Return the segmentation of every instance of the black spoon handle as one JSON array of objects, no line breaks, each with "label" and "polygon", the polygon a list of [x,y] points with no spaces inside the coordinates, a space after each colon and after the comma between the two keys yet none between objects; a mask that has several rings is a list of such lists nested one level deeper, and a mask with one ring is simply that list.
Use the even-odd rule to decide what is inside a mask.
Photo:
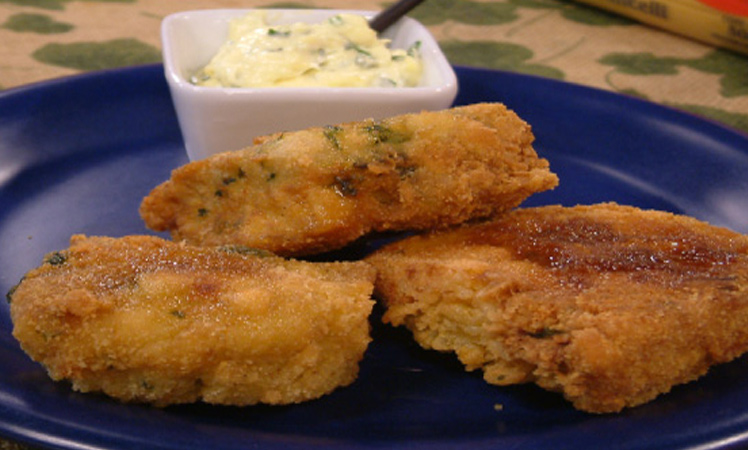
[{"label": "black spoon handle", "polygon": [[369,22],[369,26],[378,33],[382,32],[404,15],[424,1],[425,0],[400,0],[395,3],[372,18]]}]

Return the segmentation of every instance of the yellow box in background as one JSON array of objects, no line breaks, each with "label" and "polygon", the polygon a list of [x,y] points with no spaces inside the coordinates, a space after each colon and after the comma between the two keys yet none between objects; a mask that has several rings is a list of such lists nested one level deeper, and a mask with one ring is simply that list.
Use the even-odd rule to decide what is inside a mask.
[{"label": "yellow box in background", "polygon": [[712,45],[725,48],[748,55],[748,0],[577,0],[580,2],[622,15],[646,24],[688,37]]}]

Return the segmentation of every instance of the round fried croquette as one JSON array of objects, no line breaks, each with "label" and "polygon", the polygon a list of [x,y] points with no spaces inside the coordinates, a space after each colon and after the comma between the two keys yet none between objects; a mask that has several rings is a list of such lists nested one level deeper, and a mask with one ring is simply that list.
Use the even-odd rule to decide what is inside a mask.
[{"label": "round fried croquette", "polygon": [[455,353],[468,370],[482,370],[486,382],[499,385],[533,382],[546,389],[561,392],[577,409],[597,413],[609,413],[648,402],[674,386],[700,377],[714,364],[730,361],[748,350],[748,237],[684,216],[611,204],[570,207],[553,206],[518,209],[492,221],[410,238],[389,245],[367,259],[377,268],[376,294],[386,303],[385,322],[408,327],[422,347]]},{"label": "round fried croquette", "polygon": [[314,399],[353,382],[370,339],[368,318],[372,309],[373,269],[365,263],[310,263],[285,259],[243,247],[197,248],[146,235],[114,238],[74,236],[70,248],[48,255],[41,266],[29,272],[9,295],[14,337],[31,357],[43,365],[54,380],[69,380],[76,391],[99,391],[122,401],[151,403],[158,406],[199,401],[226,405],[285,404]]}]

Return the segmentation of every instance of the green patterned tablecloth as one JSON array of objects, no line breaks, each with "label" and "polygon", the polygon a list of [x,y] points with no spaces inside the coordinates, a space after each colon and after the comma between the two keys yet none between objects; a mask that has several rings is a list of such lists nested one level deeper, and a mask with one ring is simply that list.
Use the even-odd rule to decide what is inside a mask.
[{"label": "green patterned tablecloth", "polygon": [[[428,26],[454,64],[476,66],[537,75],[636,96],[704,116],[748,133],[748,57],[704,45],[569,1],[557,0],[429,0],[410,15]],[[387,2],[371,0],[321,0],[301,2],[281,2],[249,0],[0,0],[0,90],[84,72],[160,61],[160,23],[165,16],[176,11],[207,8],[304,7],[380,10]],[[0,448],[26,448],[10,442],[0,442]]]},{"label": "green patterned tablecloth", "polygon": [[[705,116],[748,133],[748,57],[705,45],[641,25],[635,22],[568,1],[552,0],[429,0],[410,14],[429,27],[454,64],[477,66],[538,75],[637,96]],[[162,18],[175,11],[206,8],[285,7],[344,8],[378,10],[388,3],[373,0],[288,2],[221,0],[0,0],[0,40],[3,58],[0,64],[0,88],[7,88],[87,71],[160,61],[159,25]]]}]

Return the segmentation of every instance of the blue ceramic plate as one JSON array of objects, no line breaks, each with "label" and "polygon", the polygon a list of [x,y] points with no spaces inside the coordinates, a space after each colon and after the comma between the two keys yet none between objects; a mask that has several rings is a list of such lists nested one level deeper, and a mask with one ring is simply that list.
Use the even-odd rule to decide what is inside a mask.
[{"label": "blue ceramic plate", "polygon": [[[453,356],[424,351],[412,343],[407,332],[373,322],[374,341],[366,355],[358,381],[320,400],[294,406],[237,408],[194,405],[162,409],[117,403],[101,396],[73,393],[67,384],[51,382],[41,367],[27,359],[11,336],[7,307],[0,312],[0,434],[35,445],[63,449],[211,449],[270,448],[441,449],[445,448],[498,449],[677,449],[728,448],[748,444],[748,358],[717,367],[697,382],[678,387],[649,404],[614,415],[597,416],[578,412],[558,396],[530,385],[502,388],[485,384],[478,373],[465,373]],[[0,94],[0,288],[4,293],[50,251],[65,248],[72,233],[117,236],[147,232],[137,213],[141,198],[169,175],[170,170],[187,161],[161,66],[148,66],[53,81]],[[748,137],[698,118],[635,99],[545,79],[476,69],[458,68],[461,90],[457,102],[502,101],[533,125],[538,153],[547,158],[562,180],[558,189],[532,197],[526,204],[616,202],[682,213],[748,233]]]}]

